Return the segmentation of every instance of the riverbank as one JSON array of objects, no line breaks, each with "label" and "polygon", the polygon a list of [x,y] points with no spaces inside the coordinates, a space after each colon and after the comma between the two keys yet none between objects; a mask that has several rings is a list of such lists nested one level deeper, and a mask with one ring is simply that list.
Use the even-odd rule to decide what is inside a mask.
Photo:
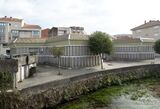
[{"label": "riverbank", "polygon": [[152,78],[148,79],[136,80],[125,83],[119,86],[112,86],[97,90],[97,91],[84,96],[82,96],[78,99],[75,100],[68,103],[63,104],[57,107],[56,109],[143,109],[158,109],[160,105],[160,78]]},{"label": "riverbank", "polygon": [[[65,78],[60,80],[50,82],[32,87],[27,88],[17,92],[10,93],[0,94],[0,104],[2,109],[40,109],[44,108],[45,109],[49,107],[57,107],[57,105],[61,104],[68,101],[71,101],[78,98],[82,95],[85,95],[89,93],[93,92],[102,88],[114,85],[121,85],[126,82],[128,82],[134,80],[152,77],[160,77],[160,65],[158,64],[152,64],[148,65],[135,66],[120,68],[107,70],[97,71],[90,73],[86,73],[88,74],[74,76],[69,78]],[[113,90],[109,92],[114,92],[114,90]],[[102,101],[104,101],[103,98]]]}]

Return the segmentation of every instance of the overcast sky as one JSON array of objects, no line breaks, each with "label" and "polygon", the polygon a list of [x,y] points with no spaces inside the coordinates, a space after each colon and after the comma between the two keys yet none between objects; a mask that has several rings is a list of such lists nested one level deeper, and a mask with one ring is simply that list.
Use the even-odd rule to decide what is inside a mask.
[{"label": "overcast sky", "polygon": [[89,33],[96,31],[96,30],[103,31],[110,34],[116,34],[131,33],[130,29],[143,23],[144,23],[144,20],[160,20],[160,0],[0,0],[0,16],[10,16],[14,17],[23,18],[27,23],[40,25],[43,28],[50,28],[53,26],[83,26],[88,34]]}]

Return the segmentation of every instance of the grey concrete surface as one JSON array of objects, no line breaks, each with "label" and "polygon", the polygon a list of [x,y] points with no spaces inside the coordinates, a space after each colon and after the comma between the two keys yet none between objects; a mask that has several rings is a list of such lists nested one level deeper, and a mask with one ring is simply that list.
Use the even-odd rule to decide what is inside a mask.
[{"label": "grey concrete surface", "polygon": [[44,65],[42,66],[38,66],[37,69],[37,73],[33,76],[35,77],[33,77],[26,79],[22,82],[18,83],[18,87],[17,85],[18,90],[19,90],[30,87],[42,84],[53,81],[62,79],[67,78],[74,77],[72,76],[82,75],[87,73],[91,73],[95,71],[97,71],[111,69],[126,67],[142,65],[152,64],[156,63],[156,64],[160,63],[160,58],[158,58],[154,60],[149,60],[134,62],[125,62],[127,61],[123,62],[121,61],[115,62],[116,61],[108,62],[104,62],[104,69],[100,69],[102,68],[100,66],[90,67],[78,69],[62,69],[59,71],[63,74],[62,75],[58,75],[58,68],[56,67]]}]

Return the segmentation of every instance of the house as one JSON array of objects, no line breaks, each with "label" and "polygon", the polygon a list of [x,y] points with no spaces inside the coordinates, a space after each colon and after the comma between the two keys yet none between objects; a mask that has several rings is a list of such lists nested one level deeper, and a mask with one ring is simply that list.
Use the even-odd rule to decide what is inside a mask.
[{"label": "house", "polygon": [[22,19],[15,18],[11,17],[3,16],[5,17],[0,17],[0,54],[5,54],[8,49],[9,52],[9,49],[8,44],[17,38],[40,38],[41,36],[41,27],[38,25],[33,25],[24,23],[24,20]]},{"label": "house", "polygon": [[49,37],[49,33],[50,29],[48,27],[47,29],[43,29],[41,33],[41,38],[48,38]]},{"label": "house", "polygon": [[143,24],[132,29],[131,29],[133,36],[133,37],[138,38],[142,37],[145,38],[152,38],[156,40],[160,39],[160,21],[158,20],[151,20],[148,22],[145,21],[144,24]]}]

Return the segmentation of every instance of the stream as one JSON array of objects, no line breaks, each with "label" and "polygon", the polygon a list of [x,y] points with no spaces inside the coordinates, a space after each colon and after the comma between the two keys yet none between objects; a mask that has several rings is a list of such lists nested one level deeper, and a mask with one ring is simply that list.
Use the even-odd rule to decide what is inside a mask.
[{"label": "stream", "polygon": [[152,78],[153,79],[148,79],[137,81],[132,82],[130,83],[126,83],[120,86],[111,86],[103,89],[97,90],[98,91],[92,93],[85,96],[85,95],[81,97],[77,100],[67,103],[64,104],[58,107],[58,109],[160,109],[160,79],[156,79]]}]

